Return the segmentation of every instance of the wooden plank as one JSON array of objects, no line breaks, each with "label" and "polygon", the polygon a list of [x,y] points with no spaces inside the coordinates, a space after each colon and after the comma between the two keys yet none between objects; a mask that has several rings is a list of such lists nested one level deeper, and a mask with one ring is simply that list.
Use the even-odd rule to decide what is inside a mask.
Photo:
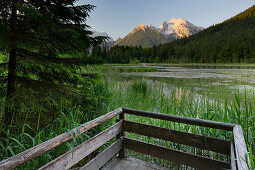
[{"label": "wooden plank", "polygon": [[237,165],[238,169],[243,170],[247,170],[249,169],[247,165],[247,163],[250,167],[250,161],[248,156],[248,160],[245,160],[245,154],[247,154],[247,148],[243,134],[243,133],[242,129],[240,125],[236,125],[233,130],[234,138],[234,145],[236,157]]},{"label": "wooden plank", "polygon": [[123,159],[115,158],[105,165],[101,170],[169,170],[169,168],[163,167],[159,165],[145,161],[143,161],[139,159],[132,157],[126,157]]},{"label": "wooden plank", "polygon": [[195,118],[190,118],[178,116],[171,115],[165,114],[160,113],[152,112],[137,110],[126,108],[122,108],[124,113],[147,117],[163,120],[171,121],[176,122],[188,124],[200,126],[213,128],[225,130],[230,131],[232,131],[235,125],[235,124],[226,123],[222,122],[212,121]]},{"label": "wooden plank", "polygon": [[230,159],[231,166],[231,170],[237,170],[236,163],[236,159],[234,145],[232,141],[231,143],[231,150],[230,148],[231,152],[230,157],[231,161]]},{"label": "wooden plank", "polygon": [[175,130],[170,130],[170,129],[153,126],[134,122],[127,121],[123,121],[123,130],[129,132],[152,137],[182,144],[197,147],[203,149],[212,151],[228,155],[230,155],[230,141],[214,138],[204,136],[200,135],[196,135],[191,133],[183,132]]},{"label": "wooden plank", "polygon": [[70,168],[74,165],[104,144],[122,131],[122,126],[123,122],[121,121],[100,133],[91,138],[68,152],[60,156],[47,164],[40,168],[40,170],[50,170],[48,169],[61,170]]},{"label": "wooden plank", "polygon": [[104,166],[106,162],[107,162],[112,158],[120,151],[122,147],[122,143],[120,139],[119,139],[105,150],[97,156],[84,166],[79,169],[82,170],[97,170]]},{"label": "wooden plank", "polygon": [[[77,128],[74,128],[72,131],[64,133],[60,135],[42,143],[27,150],[7,159],[0,162],[0,170],[5,169],[11,169],[23,164],[24,163],[56,147],[73,138],[72,136],[78,135],[85,132],[94,127],[118,115],[122,113],[122,108],[119,108],[102,116],[97,118],[82,125]],[[77,131],[78,128],[78,133]],[[72,133],[75,132],[77,133]]]},{"label": "wooden plank", "polygon": [[127,138],[124,138],[123,143],[124,147],[131,150],[142,153],[157,157],[174,162],[179,164],[186,165],[196,168],[204,170],[210,170],[221,169],[225,168],[228,169],[230,168],[230,164],[225,162],[220,161],[211,159],[196,155],[194,155],[187,153],[171,149],[165,148],[167,147],[162,147],[155,145],[146,143],[131,139]]}]

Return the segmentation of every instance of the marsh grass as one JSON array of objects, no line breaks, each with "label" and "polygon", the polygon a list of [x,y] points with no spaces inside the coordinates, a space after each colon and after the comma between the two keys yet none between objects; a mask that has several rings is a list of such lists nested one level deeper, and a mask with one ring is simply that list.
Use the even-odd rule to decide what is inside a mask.
[{"label": "marsh grass", "polygon": [[116,67],[108,66],[100,66],[102,67],[98,67],[100,68],[100,72],[109,74],[112,73],[116,74],[117,73],[124,73],[139,72],[157,72],[158,70],[157,68],[149,67],[140,67],[126,66],[120,67],[122,66],[114,66]]},{"label": "marsh grass", "polygon": [[139,93],[143,95],[144,96],[146,96],[147,90],[147,82],[145,81],[140,81],[136,80],[138,81],[134,81],[132,85],[133,94],[134,93]]},{"label": "marsh grass", "polygon": [[159,70],[156,68],[150,68],[136,67],[122,67],[118,68],[118,70],[120,73],[125,72],[156,72]]},{"label": "marsh grass", "polygon": [[[72,130],[73,129],[84,123],[94,119],[101,115],[90,114],[85,117],[84,114],[78,110],[71,110],[74,112],[67,114],[62,113],[56,120],[52,121],[49,125],[44,128],[37,131],[36,135],[32,136],[26,132],[26,129],[34,130],[26,124],[22,125],[24,130],[19,135],[15,135],[10,133],[10,129],[4,130],[7,134],[5,141],[1,140],[0,143],[0,149],[1,151],[0,156],[1,160],[5,159],[39,144],[45,141],[53,138],[63,133],[68,132],[71,134]],[[116,122],[116,118],[108,121],[78,136],[74,137],[69,141],[63,144],[32,160],[15,169],[36,169],[40,167],[61,155],[72,149],[93,136],[114,124]],[[112,143],[114,139],[108,142],[96,151],[94,152],[88,157],[77,164],[76,167],[82,166]],[[4,141],[6,144],[8,145],[4,145]],[[10,128],[15,128],[14,126]]]},{"label": "marsh grass", "polygon": [[[1,160],[5,159],[39,144],[45,141],[53,138],[63,133],[68,132],[72,135],[72,129],[73,129],[84,123],[94,119],[101,115],[88,114],[84,117],[85,114],[79,111],[78,107],[77,109],[72,109],[72,111],[67,114],[62,113],[56,120],[52,121],[49,125],[44,128],[37,131],[36,135],[32,136],[26,132],[26,129],[34,130],[26,124],[22,125],[24,130],[18,135],[14,135],[10,133],[10,129],[4,130],[7,134],[7,138],[0,141],[0,149],[1,151],[0,156]],[[61,155],[72,149],[93,136],[98,133],[114,124],[116,121],[116,119],[112,119],[78,136],[73,137],[71,140],[63,144],[32,160],[15,169],[36,169],[40,167],[49,162],[55,158]],[[89,160],[95,156],[100,152],[106,147],[110,145],[114,141],[110,141],[104,145],[99,149],[93,153],[86,159],[82,161],[77,165],[78,167],[89,161]],[[4,145],[4,141],[6,144],[8,145]],[[10,128],[15,128],[14,126]]]},{"label": "marsh grass", "polygon": [[[17,117],[17,123],[8,127],[1,128],[1,132],[7,137],[1,138],[0,143],[0,161],[15,155],[30,148],[55,137],[63,133],[67,132],[72,134],[72,130],[83,124],[100,116],[107,112],[106,108],[107,100],[105,100],[109,94],[107,90],[107,84],[101,83],[91,87],[91,96],[101,96],[94,100],[93,104],[85,104],[82,106],[67,105],[69,104],[64,103],[63,109],[58,113],[58,117],[52,120],[48,120],[49,123],[45,126],[42,127],[41,124],[36,122],[37,127],[30,126],[23,117]],[[49,162],[55,158],[71,150],[78,145],[82,143],[96,134],[100,132],[109,127],[116,122],[116,118],[108,121],[78,136],[73,137],[72,139],[40,156],[15,169],[36,169],[40,167]],[[91,154],[88,158],[81,161],[75,166],[81,166],[99,153],[107,146],[112,143],[112,140]],[[40,122],[39,118],[37,122]]]},{"label": "marsh grass", "polygon": [[[254,127],[255,117],[254,110],[255,98],[254,93],[249,93],[249,90],[246,90],[232,94],[232,90],[224,90],[228,87],[223,87],[219,89],[212,88],[199,93],[199,95],[192,86],[185,86],[185,84],[180,84],[176,85],[155,80],[140,78],[120,78],[104,80],[108,83],[109,89],[112,93],[107,110],[112,110],[119,107],[126,107],[141,110],[157,112],[174,115],[224,122],[240,124],[242,126],[247,145],[249,146],[250,157],[253,169],[254,167],[255,125]],[[223,139],[232,140],[233,138],[232,132],[190,125],[183,124],[131,115],[127,115],[127,119],[132,121],[177,130]],[[191,147],[173,143],[149,137],[139,135],[131,133],[127,133],[128,137],[159,145],[168,147],[190,153],[197,154],[212,158],[229,162],[231,160],[228,156]],[[177,165],[171,162],[163,161],[157,158],[152,157],[129,151],[128,153],[132,156],[136,156],[145,160],[158,163],[173,168],[181,168],[181,165]]]}]

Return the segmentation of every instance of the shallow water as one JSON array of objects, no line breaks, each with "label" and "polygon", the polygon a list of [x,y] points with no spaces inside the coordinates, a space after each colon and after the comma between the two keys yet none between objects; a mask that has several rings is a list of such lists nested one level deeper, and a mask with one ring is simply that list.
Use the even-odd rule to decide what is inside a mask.
[{"label": "shallow water", "polygon": [[197,78],[212,78],[225,79],[229,79],[228,82],[231,82],[231,79],[234,80],[242,81],[251,83],[255,84],[255,69],[236,69],[230,68],[232,69],[225,68],[227,69],[207,68],[208,69],[202,68],[201,69],[186,67],[165,67],[159,66],[161,67],[155,67],[158,68],[158,72],[140,72],[122,73],[123,75],[128,76],[135,76],[152,77],[173,78],[184,78],[188,79]]},{"label": "shallow water", "polygon": [[133,80],[142,80],[146,81],[150,84],[156,83],[160,82],[168,85],[168,87],[173,87],[177,89],[186,89],[186,91],[191,91],[194,95],[198,96],[202,96],[213,100],[221,98],[234,98],[234,94],[239,93],[251,95],[254,95],[255,89],[255,67],[251,66],[242,66],[234,65],[228,66],[211,66],[213,65],[193,66],[188,65],[176,66],[177,65],[171,66],[166,65],[164,66],[160,65],[146,66],[147,65],[139,66],[116,66],[112,66],[114,67],[130,68],[130,67],[134,68],[138,67],[143,68],[157,68],[157,72],[125,72],[119,73],[114,71],[112,77],[118,77],[114,80],[120,81],[124,80],[132,83]]},{"label": "shallow water", "polygon": [[[225,66],[224,70],[222,65],[220,68],[209,66],[206,69],[204,65],[202,68],[193,67],[189,66],[185,67],[157,66],[143,66],[143,68],[145,67],[149,67],[158,68],[158,72],[141,72],[121,73],[121,76],[126,77],[136,77],[153,78],[176,79],[186,79],[182,81],[189,84],[189,82],[193,80],[190,79],[200,79],[201,83],[197,84],[198,86],[202,84],[210,79],[211,83],[206,85],[212,86],[216,86],[225,85],[232,86],[232,88],[237,89],[243,90],[247,86],[248,89],[251,90],[255,88],[255,68],[241,68],[237,65],[236,68],[232,66]],[[134,67],[139,67],[137,66],[131,66]]]}]

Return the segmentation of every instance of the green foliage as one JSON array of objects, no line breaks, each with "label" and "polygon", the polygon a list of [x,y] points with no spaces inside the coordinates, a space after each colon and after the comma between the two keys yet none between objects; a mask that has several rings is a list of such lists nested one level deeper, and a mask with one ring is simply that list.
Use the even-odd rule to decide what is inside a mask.
[{"label": "green foliage", "polygon": [[132,58],[134,59],[131,59],[129,63],[132,64],[139,64],[140,63],[138,59],[136,58]]},{"label": "green foliage", "polygon": [[132,85],[132,89],[134,93],[138,93],[139,95],[139,93],[143,95],[144,97],[146,95],[147,91],[147,83],[145,81],[141,81],[137,80],[133,82]]},{"label": "green foliage", "polygon": [[136,67],[121,67],[116,70],[121,73],[124,72],[157,72],[157,69],[155,68],[150,68]]},{"label": "green foliage", "polygon": [[128,63],[136,59],[136,60],[141,61],[140,58],[143,60],[142,58],[146,58],[147,57],[146,55],[142,56],[141,55],[141,51],[143,51],[141,46],[139,47],[121,46],[114,46],[108,50],[106,54],[105,61],[109,62],[110,63]]},{"label": "green foliage", "polygon": [[6,55],[5,55],[2,53],[0,53],[0,64],[5,63],[7,58]]},{"label": "green foliage", "polygon": [[[28,149],[41,143],[45,141],[53,138],[63,133],[68,132],[82,124],[89,121],[94,119],[102,115],[106,112],[107,99],[109,95],[107,88],[107,84],[101,83],[103,82],[99,82],[90,88],[90,92],[85,92],[94,97],[93,103],[93,107],[90,105],[86,105],[74,107],[70,106],[64,106],[65,110],[63,112],[59,112],[57,118],[53,119],[45,126],[39,129],[31,127],[26,123],[21,124],[21,129],[18,134],[16,133],[10,133],[19,129],[17,126],[11,126],[0,130],[5,134],[6,138],[0,140],[0,160],[3,160]],[[81,135],[75,137],[69,141],[32,160],[17,168],[18,169],[35,169],[39,168],[52,160],[65,153],[82,143],[88,139],[96,133],[98,133],[107,128],[117,121],[113,119],[96,127]],[[98,153],[102,148],[95,152]],[[79,164],[83,165],[81,160]],[[90,159],[88,157],[87,161]]]},{"label": "green foliage", "polygon": [[1,92],[0,101],[6,101],[4,120],[6,125],[10,125],[10,119],[16,124],[16,119],[20,119],[24,121],[33,118],[38,119],[38,121],[30,121],[31,123],[38,122],[41,118],[46,124],[49,119],[56,118],[60,110],[65,110],[63,106],[71,104],[72,106],[81,104],[91,108],[96,98],[90,92],[92,88],[98,80],[97,75],[91,75],[86,72],[79,71],[88,64],[94,64],[99,62],[98,58],[88,55],[88,51],[92,46],[96,46],[101,43],[104,37],[91,38],[92,31],[88,31],[89,26],[85,24],[86,20],[90,11],[95,7],[91,5],[74,6],[75,0],[46,0],[48,1],[35,0],[19,1],[11,0],[9,1],[0,1],[0,50],[6,53],[8,57],[0,66],[1,71],[0,76],[0,90]]},{"label": "green foliage", "polygon": [[[249,170],[252,170],[255,169],[255,154],[252,153],[252,150],[251,147],[248,148],[249,150],[248,151],[249,151],[249,160],[250,160],[250,164],[251,166],[249,167]],[[246,161],[246,162],[248,162]],[[247,160],[247,159],[246,159]]]},{"label": "green foliage", "polygon": [[6,59],[7,61],[7,56],[2,53],[0,53],[0,115],[2,115],[4,111],[5,101],[4,97],[5,99],[6,88],[6,84],[5,84],[8,71],[7,73],[7,66]]}]

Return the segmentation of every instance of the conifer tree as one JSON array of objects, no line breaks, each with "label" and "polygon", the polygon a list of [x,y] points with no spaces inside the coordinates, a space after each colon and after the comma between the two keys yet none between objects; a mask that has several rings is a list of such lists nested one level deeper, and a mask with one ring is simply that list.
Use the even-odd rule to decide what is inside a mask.
[{"label": "conifer tree", "polygon": [[85,24],[90,11],[95,7],[91,5],[74,6],[75,0],[5,0],[0,2],[0,50],[7,58],[7,62],[0,62],[0,93],[0,98],[5,99],[5,110],[3,118],[5,125],[10,125],[14,119],[22,114],[25,109],[26,114],[31,114],[35,111],[49,112],[50,111],[54,112],[57,107],[60,107],[60,103],[67,100],[69,101],[74,100],[84,102],[79,98],[81,91],[85,91],[87,81],[91,76],[82,74],[77,71],[84,65],[96,63],[97,61],[87,57],[88,49],[96,45],[101,43],[104,37],[91,38],[92,31],[88,31],[89,26]]}]

